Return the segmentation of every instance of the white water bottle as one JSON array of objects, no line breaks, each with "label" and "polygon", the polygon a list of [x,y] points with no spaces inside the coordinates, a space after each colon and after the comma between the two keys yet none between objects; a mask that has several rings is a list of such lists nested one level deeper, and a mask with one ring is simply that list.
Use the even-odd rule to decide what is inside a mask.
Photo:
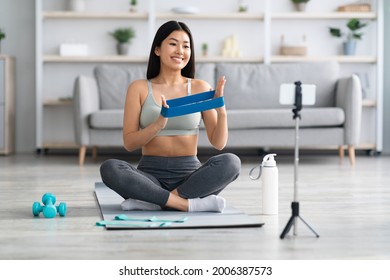
[{"label": "white water bottle", "polygon": [[277,154],[267,154],[263,159],[261,167],[262,171],[261,172],[262,199],[262,213],[265,215],[278,215],[278,169],[274,157]]}]

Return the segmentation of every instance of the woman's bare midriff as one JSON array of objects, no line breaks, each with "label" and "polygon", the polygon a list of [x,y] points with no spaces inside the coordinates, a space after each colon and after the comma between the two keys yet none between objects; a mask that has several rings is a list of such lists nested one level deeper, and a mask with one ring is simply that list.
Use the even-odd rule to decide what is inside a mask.
[{"label": "woman's bare midriff", "polygon": [[197,149],[198,135],[187,135],[185,136],[158,136],[145,145],[142,149],[142,154],[146,156],[163,156],[167,157],[184,156],[193,156],[197,155]]}]

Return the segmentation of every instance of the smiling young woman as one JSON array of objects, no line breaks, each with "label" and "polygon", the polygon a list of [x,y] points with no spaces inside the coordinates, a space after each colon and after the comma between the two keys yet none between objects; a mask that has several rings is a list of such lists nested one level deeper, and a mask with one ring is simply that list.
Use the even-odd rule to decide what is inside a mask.
[{"label": "smiling young woman", "polygon": [[[228,137],[228,130],[226,110],[224,106],[219,108],[172,118],[168,119],[160,114],[162,106],[167,107],[167,100],[204,92],[210,90],[211,86],[205,81],[194,78],[195,74],[195,60],[193,38],[190,30],[183,22],[169,21],[162,25],[156,33],[150,52],[146,79],[134,81],[129,85],[124,108],[123,133],[124,146],[126,150],[131,151],[142,148],[142,156],[138,166],[134,167],[127,162],[115,159],[110,159],[104,162],[100,169],[102,179],[105,184],[122,196],[124,200],[121,205],[123,210],[160,210],[166,208],[170,208],[182,211],[203,211],[222,212],[225,207],[225,201],[219,194],[224,188],[238,177],[241,169],[241,161],[236,155],[229,153],[223,153],[209,158],[205,163],[201,164],[197,157],[198,132],[201,120],[204,123],[210,143],[217,149],[221,150],[225,147]],[[215,98],[223,96],[226,79],[221,76],[215,90]]]}]

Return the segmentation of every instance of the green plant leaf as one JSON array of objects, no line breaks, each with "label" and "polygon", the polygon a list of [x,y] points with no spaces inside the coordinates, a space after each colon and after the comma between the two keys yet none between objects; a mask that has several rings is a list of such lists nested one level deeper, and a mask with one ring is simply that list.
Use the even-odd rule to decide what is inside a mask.
[{"label": "green plant leaf", "polygon": [[338,28],[334,28],[330,27],[329,30],[330,34],[335,37],[341,37],[342,35],[342,33],[340,29]]},{"label": "green plant leaf", "polygon": [[352,36],[353,39],[356,39],[361,40],[362,38],[363,33],[353,33]]},{"label": "green plant leaf", "polygon": [[6,38],[6,34],[1,30],[3,29],[0,29],[0,41],[5,38]]},{"label": "green plant leaf", "polygon": [[355,31],[364,27],[368,24],[366,23],[362,23],[357,19],[354,18],[352,19],[351,20],[347,22],[347,26],[351,31]]}]

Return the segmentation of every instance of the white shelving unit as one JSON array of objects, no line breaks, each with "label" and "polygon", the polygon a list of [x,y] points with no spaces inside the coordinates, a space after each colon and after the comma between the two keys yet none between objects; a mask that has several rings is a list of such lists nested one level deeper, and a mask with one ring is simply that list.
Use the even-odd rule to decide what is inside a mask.
[{"label": "white shelving unit", "polygon": [[118,12],[101,13],[97,12],[83,12],[61,11],[52,11],[48,12],[42,11],[42,20],[51,19],[71,19],[69,20],[78,19],[134,19],[148,19],[148,13],[140,13]]},{"label": "white shelving unit", "polygon": [[325,12],[327,13],[319,12],[283,12],[279,13],[271,13],[271,19],[276,20],[291,20],[295,19],[300,20],[304,19],[305,20],[320,20],[341,19],[350,19],[354,18],[365,19],[376,19],[378,15],[374,12]]},{"label": "white shelving unit", "polygon": [[[123,9],[114,10],[108,3],[97,0],[88,1],[90,6],[86,12],[67,12],[65,0],[58,0],[57,6],[47,0],[36,0],[36,105],[37,109],[36,124],[36,144],[37,150],[49,148],[74,148],[71,112],[71,101],[65,99],[72,96],[72,85],[76,74],[90,73],[94,65],[102,63],[126,64],[133,63],[146,63],[150,44],[159,23],[173,19],[188,21],[192,31],[206,27],[211,30],[216,25],[214,42],[209,42],[210,35],[202,33],[194,35],[195,39],[204,36],[196,42],[200,44],[204,39],[213,49],[207,57],[200,56],[198,51],[197,62],[242,62],[277,63],[323,61],[334,60],[340,62],[347,72],[353,72],[357,69],[369,69],[371,76],[372,92],[364,101],[364,109],[368,115],[362,129],[363,142],[358,148],[382,151],[382,146],[383,52],[383,25],[382,12],[383,0],[374,0],[372,12],[357,13],[325,11],[316,11],[296,12],[290,7],[279,8],[280,3],[268,0],[251,2],[252,6],[249,12],[239,13],[227,8],[221,10],[195,14],[177,14],[170,12],[170,9],[162,8],[161,3],[155,0],[143,1],[143,9],[137,13],[131,13]],[[341,55],[333,48],[330,52],[310,53],[306,56],[280,56],[275,47],[275,36],[279,36],[277,31],[278,25],[283,24],[283,30],[288,33],[298,33],[292,29],[297,23],[327,23],[331,26],[352,18],[357,18],[369,22],[376,34],[370,37],[373,42],[366,52],[352,56]],[[118,27],[125,24],[135,24],[141,31],[138,45],[143,41],[142,47],[138,46],[137,51],[129,56],[117,56],[107,46],[107,39],[91,39],[93,48],[88,56],[59,56],[53,42],[59,38],[49,41],[48,37],[58,29],[66,35],[65,29],[75,23],[84,33],[83,29],[96,30],[106,25]],[[240,39],[244,48],[254,44],[251,49],[247,49],[242,57],[230,58],[219,55],[218,47],[226,34],[225,25],[233,22],[239,25],[249,26],[255,30],[254,34],[243,34]],[[52,128],[58,130],[51,133],[44,132],[51,126],[45,124],[47,111],[55,115],[64,114],[70,116],[62,125],[51,125]],[[185,5],[195,5],[190,1],[169,0],[164,2],[164,6]],[[72,74],[52,78],[52,73],[64,71]],[[59,136],[60,139],[46,139],[48,134]],[[57,80],[58,88],[48,84],[48,79],[54,85]],[[334,40],[327,38],[333,46],[337,44]],[[120,1],[129,2],[124,0],[115,0],[112,6]],[[93,7],[95,1],[98,8]],[[62,133],[58,133],[59,126]],[[228,0],[226,6],[230,5]]]},{"label": "white shelving unit", "polygon": [[[342,67],[352,69],[348,72],[355,73],[354,69],[363,66],[363,68],[372,68],[374,73],[371,80],[373,87],[371,95],[364,97],[363,104],[363,121],[361,135],[362,142],[358,145],[357,149],[365,149],[377,152],[381,152],[383,148],[382,137],[383,139],[383,113],[382,111],[383,93],[383,5],[383,0],[378,0],[374,1],[370,1],[374,10],[370,12],[274,12],[270,12],[269,17],[273,23],[282,21],[285,22],[290,22],[298,21],[309,24],[320,21],[332,22],[328,26],[335,26],[338,21],[343,24],[338,24],[342,29],[345,21],[354,18],[367,22],[372,26],[372,30],[375,31],[375,35],[371,37],[374,43],[371,49],[372,55],[360,54],[352,56],[338,55],[308,55],[303,57],[295,56],[287,56],[271,54],[264,60],[269,63],[298,62],[326,61],[335,60],[342,64]],[[347,2],[343,4],[351,4]],[[364,29],[363,33],[367,32]]]}]

